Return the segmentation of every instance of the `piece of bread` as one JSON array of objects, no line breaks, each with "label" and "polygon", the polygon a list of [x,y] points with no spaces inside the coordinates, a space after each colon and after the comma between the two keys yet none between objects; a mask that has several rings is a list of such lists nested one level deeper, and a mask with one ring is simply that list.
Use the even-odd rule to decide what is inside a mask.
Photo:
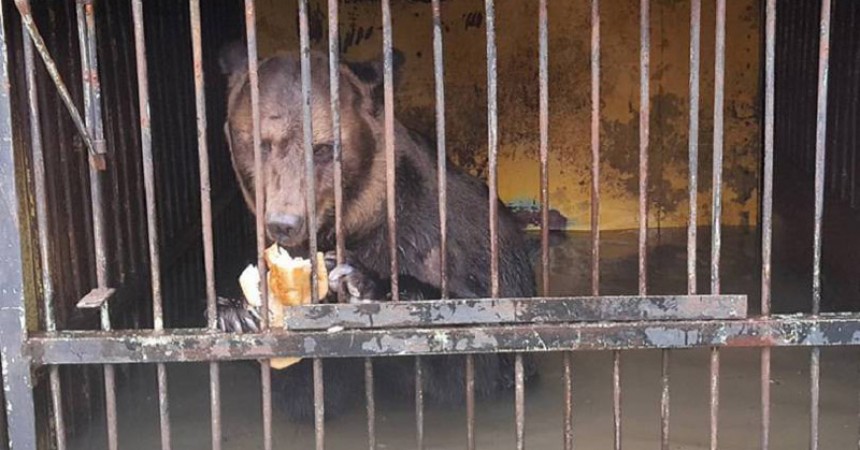
[{"label": "piece of bread", "polygon": [[[288,252],[275,244],[266,250],[264,254],[268,269],[267,275],[269,298],[269,312],[270,324],[274,327],[279,328],[283,326],[285,307],[307,304],[311,302],[311,264],[309,259],[291,257]],[[242,273],[239,278],[240,285],[250,307],[261,308],[260,281],[260,276],[256,266],[250,264]],[[328,276],[322,253],[317,253],[318,287],[319,299],[323,298],[328,292]],[[289,357],[272,359],[270,363],[272,368],[279,370],[299,362],[302,358]]]},{"label": "piece of bread", "polygon": [[[309,259],[291,257],[288,252],[277,245],[273,245],[265,251],[264,255],[266,260],[269,272],[268,277],[269,289],[275,299],[285,306],[295,306],[310,303],[311,297],[311,263]],[[328,283],[327,274],[322,253],[317,253],[318,287],[318,298],[324,298],[328,292]]]}]

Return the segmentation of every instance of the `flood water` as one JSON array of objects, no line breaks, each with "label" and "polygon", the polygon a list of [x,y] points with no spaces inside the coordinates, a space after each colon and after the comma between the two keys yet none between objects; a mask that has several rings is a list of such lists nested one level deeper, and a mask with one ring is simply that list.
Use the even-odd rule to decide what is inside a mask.
[{"label": "flood water", "polygon": [[[758,449],[760,434],[760,352],[756,349],[726,349],[721,352],[720,449]],[[821,386],[821,449],[857,449],[860,349],[822,349]],[[707,449],[709,436],[708,349],[676,350],[671,353],[671,449]],[[772,419],[771,448],[783,450],[809,448],[809,349],[774,349],[772,359]],[[606,352],[578,352],[573,355],[574,439],[576,449],[607,449],[612,447],[611,354]],[[660,350],[622,352],[623,420],[623,446],[627,449],[654,449],[659,447],[661,354]],[[263,448],[259,374],[252,363],[223,363],[222,372],[223,449],[242,450]],[[210,449],[208,364],[170,364],[169,389],[174,449]],[[526,446],[535,449],[562,449],[563,390],[560,354],[539,354],[540,378],[526,389]],[[160,449],[155,367],[136,366],[133,370],[141,375],[118,392],[120,449]],[[759,238],[754,232],[738,229],[724,229],[721,264],[722,293],[748,294],[752,313],[759,311]],[[649,236],[649,294],[686,293],[686,230],[670,230]],[[569,234],[551,249],[551,295],[584,295],[590,292],[590,237],[585,234]],[[602,234],[601,294],[633,294],[637,289],[636,233],[619,232]],[[774,262],[774,312],[809,311],[811,280],[801,268],[811,264],[782,257],[778,244]],[[476,409],[477,444],[479,448],[514,448],[514,409],[512,392],[501,398],[478,402]],[[380,398],[377,405],[377,437],[379,449],[415,449],[414,404],[396,403]],[[465,409],[446,410],[428,406],[425,412],[425,448],[430,449],[461,449],[465,447]],[[326,449],[367,449],[365,409],[361,406],[326,424]],[[273,440],[275,449],[314,449],[314,426],[288,422],[275,408]],[[700,230],[698,259],[699,292],[709,291],[709,231]],[[104,429],[99,427],[73,441],[71,449],[105,449]]]}]

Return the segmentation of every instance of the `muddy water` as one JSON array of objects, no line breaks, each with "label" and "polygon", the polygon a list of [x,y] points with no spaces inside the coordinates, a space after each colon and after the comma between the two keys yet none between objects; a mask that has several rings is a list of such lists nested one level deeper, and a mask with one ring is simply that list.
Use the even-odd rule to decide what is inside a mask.
[{"label": "muddy water", "polygon": [[[754,349],[728,349],[722,352],[720,434],[720,449],[752,449],[758,447],[760,415],[759,396],[759,352]],[[860,349],[826,349],[822,351],[821,449],[855,449],[858,441],[858,401]],[[606,449],[612,446],[611,354],[581,351],[573,356],[574,414],[574,440],[577,449]],[[708,350],[673,351],[671,365],[671,440],[673,449],[708,449]],[[626,351],[622,355],[623,410],[623,444],[626,449],[658,449],[661,351]],[[778,349],[773,351],[772,392],[772,446],[775,450],[808,448],[808,349]],[[174,449],[210,449],[208,366],[201,364],[175,364],[168,366]],[[259,375],[248,363],[222,364],[223,449],[242,450],[262,448]],[[561,359],[558,354],[540,355],[541,378],[526,389],[527,447],[537,449],[561,449],[562,409]],[[160,448],[154,368],[140,367],[138,381],[119,391],[120,448],[132,450]],[[724,231],[722,267],[723,293],[748,293],[752,311],[758,311],[759,268],[756,234],[730,229]],[[649,254],[649,292],[654,294],[687,292],[685,234],[683,230],[651,235]],[[572,235],[552,248],[551,295],[584,294],[590,292],[589,239],[583,235]],[[632,233],[606,233],[602,240],[601,292],[605,294],[636,293],[636,236]],[[513,394],[477,404],[477,441],[479,448],[512,448],[514,443]],[[377,409],[378,448],[385,449],[415,449],[414,405],[380,400]],[[429,407],[425,414],[426,449],[460,449],[465,447],[465,410],[445,410]],[[808,308],[809,288],[804,276],[798,276],[794,268],[804,264],[776,259],[774,265],[774,308],[776,312],[802,311]],[[326,425],[327,449],[366,449],[366,418],[362,407]],[[291,424],[275,411],[274,442],[276,449],[313,449],[313,426]],[[698,272],[700,292],[707,292],[709,255],[707,230],[701,232]],[[104,429],[95,429],[74,441],[71,449],[104,449]]]}]

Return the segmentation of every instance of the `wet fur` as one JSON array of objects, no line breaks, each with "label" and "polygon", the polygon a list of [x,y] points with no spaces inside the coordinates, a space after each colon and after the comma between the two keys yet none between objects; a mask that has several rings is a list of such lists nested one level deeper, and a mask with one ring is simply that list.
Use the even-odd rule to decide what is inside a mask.
[{"label": "wet fur", "polygon": [[[361,269],[361,274],[381,290],[388,289],[389,255],[386,215],[385,167],[381,64],[370,63],[341,65],[339,69],[343,157],[344,221],[348,262]],[[405,299],[440,298],[441,271],[439,266],[440,242],[436,156],[433,144],[395,122],[397,242],[401,284]],[[302,124],[300,60],[297,56],[281,55],[259,62],[259,90],[267,213],[296,214],[306,218],[305,197],[306,188]],[[490,297],[489,191],[485,184],[448,163],[448,224],[447,270],[450,296],[463,298]],[[334,249],[334,187],[328,63],[326,55],[311,52],[313,137],[319,249]],[[254,211],[254,161],[247,63],[242,45],[235,44],[222,51],[222,70],[230,77],[228,119],[225,127],[237,176],[250,209]],[[500,294],[505,297],[535,296],[535,281],[528,248],[520,226],[506,206],[499,201],[499,268]],[[425,398],[432,403],[462,403],[465,395],[465,358],[441,356],[423,358]],[[324,362],[326,416],[331,418],[364,394],[362,360],[335,359]],[[287,370],[271,372],[281,405],[292,419],[313,418],[311,361],[307,360]],[[513,381],[513,355],[475,355],[475,396],[485,397],[510,387]],[[410,396],[414,393],[413,358],[387,358],[374,360],[378,393]],[[283,242],[276,236],[269,237],[294,253],[307,253],[306,242]],[[526,357],[528,374],[534,373],[531,360]],[[398,53],[396,63],[403,62]]]}]

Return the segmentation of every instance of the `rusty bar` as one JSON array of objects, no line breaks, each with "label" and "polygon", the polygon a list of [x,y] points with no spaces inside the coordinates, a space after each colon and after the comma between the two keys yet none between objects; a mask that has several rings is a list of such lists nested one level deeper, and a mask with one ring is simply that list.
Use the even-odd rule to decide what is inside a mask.
[{"label": "rusty bar", "polygon": [[237,334],[216,334],[196,329],[177,329],[159,332],[153,330],[33,332],[26,349],[36,365],[67,364],[100,364],[248,360],[276,357],[369,357],[399,355],[403,356],[492,352],[637,349],[660,348],[742,347],[800,347],[857,345],[860,341],[860,313],[825,313],[818,316],[796,315],[774,315],[768,318],[640,322],[620,322],[507,325],[468,327],[425,327],[414,329],[395,329],[298,332],[280,329],[259,333]]},{"label": "rusty bar", "polygon": [[475,433],[475,401],[474,390],[475,386],[474,379],[474,359],[471,354],[467,354],[465,359],[466,375],[466,402],[467,424],[467,450],[473,450],[476,448]]},{"label": "rusty bar", "polygon": [[521,352],[515,355],[515,396],[516,436],[516,446],[517,450],[525,450],[525,402],[524,398],[525,394],[523,361]]},{"label": "rusty bar", "polygon": [[665,349],[661,351],[661,400],[660,407],[661,415],[660,446],[661,450],[669,450],[670,412],[670,351]]},{"label": "rusty bar", "polygon": [[[212,210],[210,166],[207,136],[207,120],[201,27],[200,0],[189,0],[189,7],[191,31],[197,129],[198,156],[200,180],[201,221],[207,307],[208,326],[211,331],[217,331],[217,316],[214,263]],[[213,450],[220,450],[222,438],[220,384],[220,371],[217,363],[213,362],[209,366],[210,378],[210,397],[211,437]]]},{"label": "rusty bar", "polygon": [[0,195],[7,204],[8,210],[0,216],[0,231],[6,243],[0,255],[0,306],[0,346],[3,350],[0,354],[1,377],[3,392],[0,397],[4,402],[0,420],[4,420],[0,437],[9,441],[0,443],[0,447],[8,444],[11,450],[37,450],[36,420],[30,360],[25,350],[27,335],[25,316],[24,282],[22,273],[23,263],[20,243],[20,230],[17,216],[19,201],[16,185],[16,168],[14,155],[11,102],[10,95],[11,86],[9,76],[6,19],[3,12],[6,8],[0,8]]},{"label": "rusty bar", "polygon": [[[818,73],[815,152],[815,198],[813,250],[812,313],[814,317],[820,313],[821,305],[821,265],[822,227],[824,203],[825,166],[826,156],[827,99],[829,83],[830,43],[831,25],[831,0],[822,0],[819,34],[819,62]],[[810,368],[810,450],[817,450],[819,446],[820,396],[820,349],[816,347],[811,350]]]},{"label": "rusty bar", "polygon": [[302,101],[302,120],[303,142],[305,161],[306,193],[305,200],[308,219],[308,233],[309,251],[311,263],[311,303],[319,303],[319,294],[317,286],[319,282],[318,275],[317,258],[312,256],[317,254],[318,247],[317,236],[316,197],[314,160],[313,143],[313,131],[311,101],[312,103],[310,48],[308,30],[308,21],[307,0],[298,0],[300,38]]},{"label": "rusty bar", "polygon": [[[726,18],[726,0],[716,0],[715,60],[714,114],[713,125],[713,153],[712,214],[711,267],[710,274],[712,294],[719,294],[720,290],[721,221],[722,201],[722,186],[724,131],[725,60]],[[719,349],[715,347],[711,350],[710,368],[710,450],[717,450],[718,444],[719,396],[719,378],[720,358]]]},{"label": "rusty bar", "polygon": [[592,105],[591,120],[591,151],[592,155],[591,180],[591,215],[592,257],[591,265],[592,273],[592,296],[599,296],[600,276],[599,266],[600,262],[600,230],[599,226],[600,194],[599,188],[600,178],[600,29],[599,0],[591,0],[591,49],[590,57],[591,79],[591,101]]},{"label": "rusty bar", "polygon": [[328,15],[329,37],[328,45],[330,88],[330,104],[333,140],[334,179],[335,213],[336,245],[336,256],[338,264],[343,264],[345,251],[345,237],[343,231],[343,193],[342,170],[342,140],[340,110],[339,67],[339,18],[338,0],[328,0]]},{"label": "rusty bar", "polygon": [[295,306],[291,308],[285,319],[286,327],[291,330],[325,330],[335,327],[351,329],[368,328],[401,328],[454,325],[594,322],[737,319],[747,317],[747,297],[742,295],[709,295],[683,296],[625,296],[479,299],[455,299],[443,300],[354,304],[322,304]]},{"label": "rusty bar", "polygon": [[437,156],[438,192],[440,236],[440,286],[442,299],[448,298],[447,251],[447,167],[445,121],[445,112],[443,35],[441,13],[441,0],[432,0],[433,30],[433,52],[435,92]]},{"label": "rusty bar", "polygon": [[817,106],[816,119],[815,164],[815,201],[814,224],[813,293],[812,314],[820,313],[821,293],[821,275],[820,271],[822,238],[821,233],[824,202],[824,185],[826,149],[827,101],[829,78],[830,30],[830,16],[831,4],[830,0],[822,0],[822,8],[820,22],[820,35]]},{"label": "rusty bar", "polygon": [[[775,113],[776,8],[776,0],[767,0],[766,9],[765,64],[765,98],[764,163],[762,205],[762,240],[761,311],[763,317],[770,316],[771,306],[772,242],[773,190],[773,178]],[[764,348],[761,353],[761,406],[762,412],[761,421],[761,450],[768,450],[770,446],[771,404],[770,398],[771,366],[771,352],[769,348]]]},{"label": "rusty bar", "polygon": [[399,301],[399,288],[396,216],[396,175],[395,171],[396,163],[394,109],[392,31],[390,4],[390,0],[382,0],[383,55],[384,81],[384,121],[386,177],[387,224],[391,279],[391,295],[392,301]]},{"label": "rusty bar", "polygon": [[[433,51],[436,123],[437,161],[439,224],[440,240],[439,244],[440,284],[440,296],[443,300],[448,298],[447,246],[447,164],[445,118],[444,67],[443,37],[441,13],[441,0],[432,0],[431,5],[433,21]],[[418,436],[418,448],[423,450],[424,423],[423,386],[421,364],[420,358],[416,358],[416,409]]]},{"label": "rusty bar", "polygon": [[217,314],[214,272],[214,260],[212,218],[211,179],[209,169],[209,153],[207,137],[207,118],[205,88],[205,76],[203,66],[203,55],[201,31],[200,0],[189,0],[195,94],[195,106],[197,126],[197,138],[199,159],[201,216],[207,301],[208,327],[213,330],[217,329]]},{"label": "rusty bar", "polygon": [[368,422],[367,426],[368,430],[368,445],[370,450],[376,450],[375,404],[374,389],[372,360],[370,358],[366,358],[364,367],[365,371],[365,390],[366,400],[367,418]]},{"label": "rusty bar", "polygon": [[[22,38],[24,49],[24,66],[26,75],[25,82],[27,87],[30,128],[30,141],[32,156],[36,210],[37,214],[43,303],[45,329],[50,332],[57,330],[53,303],[55,299],[49,254],[49,218],[47,208],[46,175],[42,142],[39,104],[32,42],[25,28],[22,28]],[[58,367],[52,365],[49,370],[51,397],[57,450],[66,450],[66,435],[60,377]],[[3,422],[5,428],[5,418],[0,418]]]},{"label": "rusty bar", "polygon": [[414,367],[415,373],[415,397],[416,419],[416,448],[419,450],[424,450],[424,392],[422,379],[423,371],[421,357],[415,357]]},{"label": "rusty bar", "polygon": [[488,144],[488,174],[489,196],[489,226],[491,257],[490,261],[491,289],[491,297],[495,298],[499,296],[498,223],[498,184],[497,180],[498,130],[497,66],[497,56],[495,22],[495,0],[485,0],[487,52]]},{"label": "rusty bar", "polygon": [[810,437],[809,450],[817,450],[819,446],[820,402],[820,347],[812,347],[810,357]]},{"label": "rusty bar", "polygon": [[[140,0],[133,0],[133,9],[138,77],[139,104],[141,121],[141,135],[147,226],[154,328],[156,332],[163,330],[163,307],[162,302],[158,226],[154,169],[153,168],[154,158],[152,153],[148,81],[148,70],[146,60],[143,7]],[[160,362],[157,367],[157,374],[159,409],[159,419],[162,449],[170,449],[171,445],[166,367]],[[105,367],[106,384],[114,384],[113,368]],[[115,429],[116,413],[115,410],[108,422],[113,421]],[[112,445],[116,445],[116,430],[113,430],[114,436]],[[102,313],[106,315],[107,302]]]},{"label": "rusty bar", "polygon": [[[95,13],[92,1],[76,2],[76,14],[81,60],[86,128],[92,137],[97,153],[104,153],[104,135],[101,108],[101,101],[96,44]],[[107,289],[108,278],[107,259],[106,255],[107,243],[105,233],[104,201],[102,187],[102,180],[97,165],[89,164],[90,191],[92,208],[93,237],[96,265],[97,289]],[[105,365],[103,370],[105,394],[105,411],[107,425],[108,447],[112,450],[118,449],[115,373],[113,365]],[[106,330],[112,329],[108,302],[102,302],[100,315],[101,329]],[[156,285],[153,279],[153,291]]]},{"label": "rusty bar", "polygon": [[[318,251],[315,177],[313,139],[311,76],[310,48],[308,26],[308,10],[307,0],[298,0],[298,6],[301,67],[302,101],[302,122],[305,163],[306,195],[305,199],[308,222],[308,233],[309,251],[311,263],[311,303],[319,303],[318,287],[319,281],[317,260],[316,255]],[[317,450],[323,450],[325,446],[325,433],[324,420],[325,414],[323,372],[323,361],[316,357],[313,361],[313,386],[315,441]]]},{"label": "rusty bar", "polygon": [[591,223],[592,245],[592,295],[599,296],[599,265],[600,255],[599,251],[600,243],[599,215],[600,195],[599,189],[600,171],[600,43],[600,23],[599,8],[600,0],[591,0],[591,52],[590,56],[591,78],[591,104],[592,108],[591,121],[591,151],[592,155],[591,180]]},{"label": "rusty bar", "polygon": [[650,130],[650,90],[649,86],[650,36],[650,5],[649,0],[641,0],[640,5],[640,103],[639,126],[639,202],[638,283],[639,295],[646,295],[647,289],[647,238],[648,216],[648,153]]},{"label": "rusty bar", "polygon": [[[248,74],[251,96],[251,105],[253,128],[254,161],[255,185],[255,229],[257,249],[257,267],[260,274],[260,290],[262,311],[269,311],[269,305],[267,275],[267,265],[264,255],[266,243],[265,224],[265,185],[262,156],[260,102],[259,97],[259,79],[258,66],[255,0],[244,0],[245,14],[245,23],[248,59]],[[264,450],[272,450],[272,399],[270,361],[264,359],[261,363],[261,384]],[[269,329],[269,314],[262,314],[261,321],[261,328],[264,332]]]},{"label": "rusty bar", "polygon": [[716,21],[715,82],[714,105],[713,158],[713,181],[712,185],[713,195],[712,231],[711,250],[710,278],[712,294],[718,294],[720,290],[720,266],[721,232],[723,150],[724,146],[724,111],[725,75],[725,0],[717,0]]},{"label": "rusty bar", "polygon": [[[255,228],[256,234],[258,269],[260,273],[260,289],[262,308],[264,312],[268,310],[267,266],[264,255],[266,242],[265,225],[265,186],[262,156],[261,139],[259,97],[259,82],[257,48],[256,29],[256,12],[254,0],[245,0],[246,35],[248,58],[248,75],[250,84],[252,117],[253,124],[254,166],[254,173],[259,174],[255,178]],[[261,326],[264,330],[269,328],[269,314],[261,314]]]},{"label": "rusty bar", "polygon": [[161,434],[161,448],[167,450],[172,449],[171,438],[171,431],[169,418],[170,412],[170,408],[168,398],[167,369],[164,363],[160,363],[156,365],[157,372],[159,411],[159,419]]},{"label": "rusty bar", "polygon": [[272,450],[272,398],[271,375],[270,360],[260,360],[261,378],[262,410],[263,420],[263,433],[264,431],[263,441],[265,450]]},{"label": "rusty bar", "polygon": [[540,106],[539,117],[540,139],[540,184],[541,218],[541,255],[542,287],[543,295],[549,295],[550,285],[549,260],[549,191],[548,170],[549,148],[548,71],[548,27],[547,0],[540,0],[539,7],[539,97]]},{"label": "rusty bar", "polygon": [[[80,50],[82,57],[81,67],[84,86],[84,98],[86,126],[93,138],[93,143],[100,153],[104,153],[104,135],[101,106],[100,80],[99,80],[93,5],[91,1],[85,0],[77,5],[77,21]],[[97,288],[106,288],[108,281],[107,258],[106,254],[107,244],[105,233],[104,203],[102,180],[99,172],[91,166],[90,171],[90,177],[93,217],[94,246],[96,259]]]},{"label": "rusty bar", "polygon": [[697,257],[698,197],[699,131],[700,83],[700,53],[701,31],[701,0],[692,0],[691,4],[690,33],[689,118],[689,133],[688,142],[689,162],[688,166],[689,176],[689,217],[687,239],[687,268],[688,294],[695,294],[697,290],[697,278],[696,261]]},{"label": "rusty bar", "polygon": [[622,440],[621,417],[622,412],[621,386],[620,361],[620,351],[614,350],[612,356],[612,383],[613,405],[613,449],[618,450],[622,449]]},{"label": "rusty bar", "polygon": [[324,416],[325,418],[324,397],[323,368],[323,360],[316,357],[313,361],[313,369],[314,389],[313,393],[314,399],[315,435],[315,448],[318,450],[323,450],[325,446]]},{"label": "rusty bar", "polygon": [[564,395],[563,445],[563,450],[573,450],[573,395],[572,372],[572,352],[565,352],[563,355],[563,373]]},{"label": "rusty bar", "polygon": [[90,153],[91,163],[101,170],[105,169],[104,147],[100,149],[80,113],[75,105],[50,53],[33,19],[29,0],[15,0],[15,4],[21,16],[22,22],[29,34],[32,42],[42,58],[45,68],[57,89],[58,93]]}]

